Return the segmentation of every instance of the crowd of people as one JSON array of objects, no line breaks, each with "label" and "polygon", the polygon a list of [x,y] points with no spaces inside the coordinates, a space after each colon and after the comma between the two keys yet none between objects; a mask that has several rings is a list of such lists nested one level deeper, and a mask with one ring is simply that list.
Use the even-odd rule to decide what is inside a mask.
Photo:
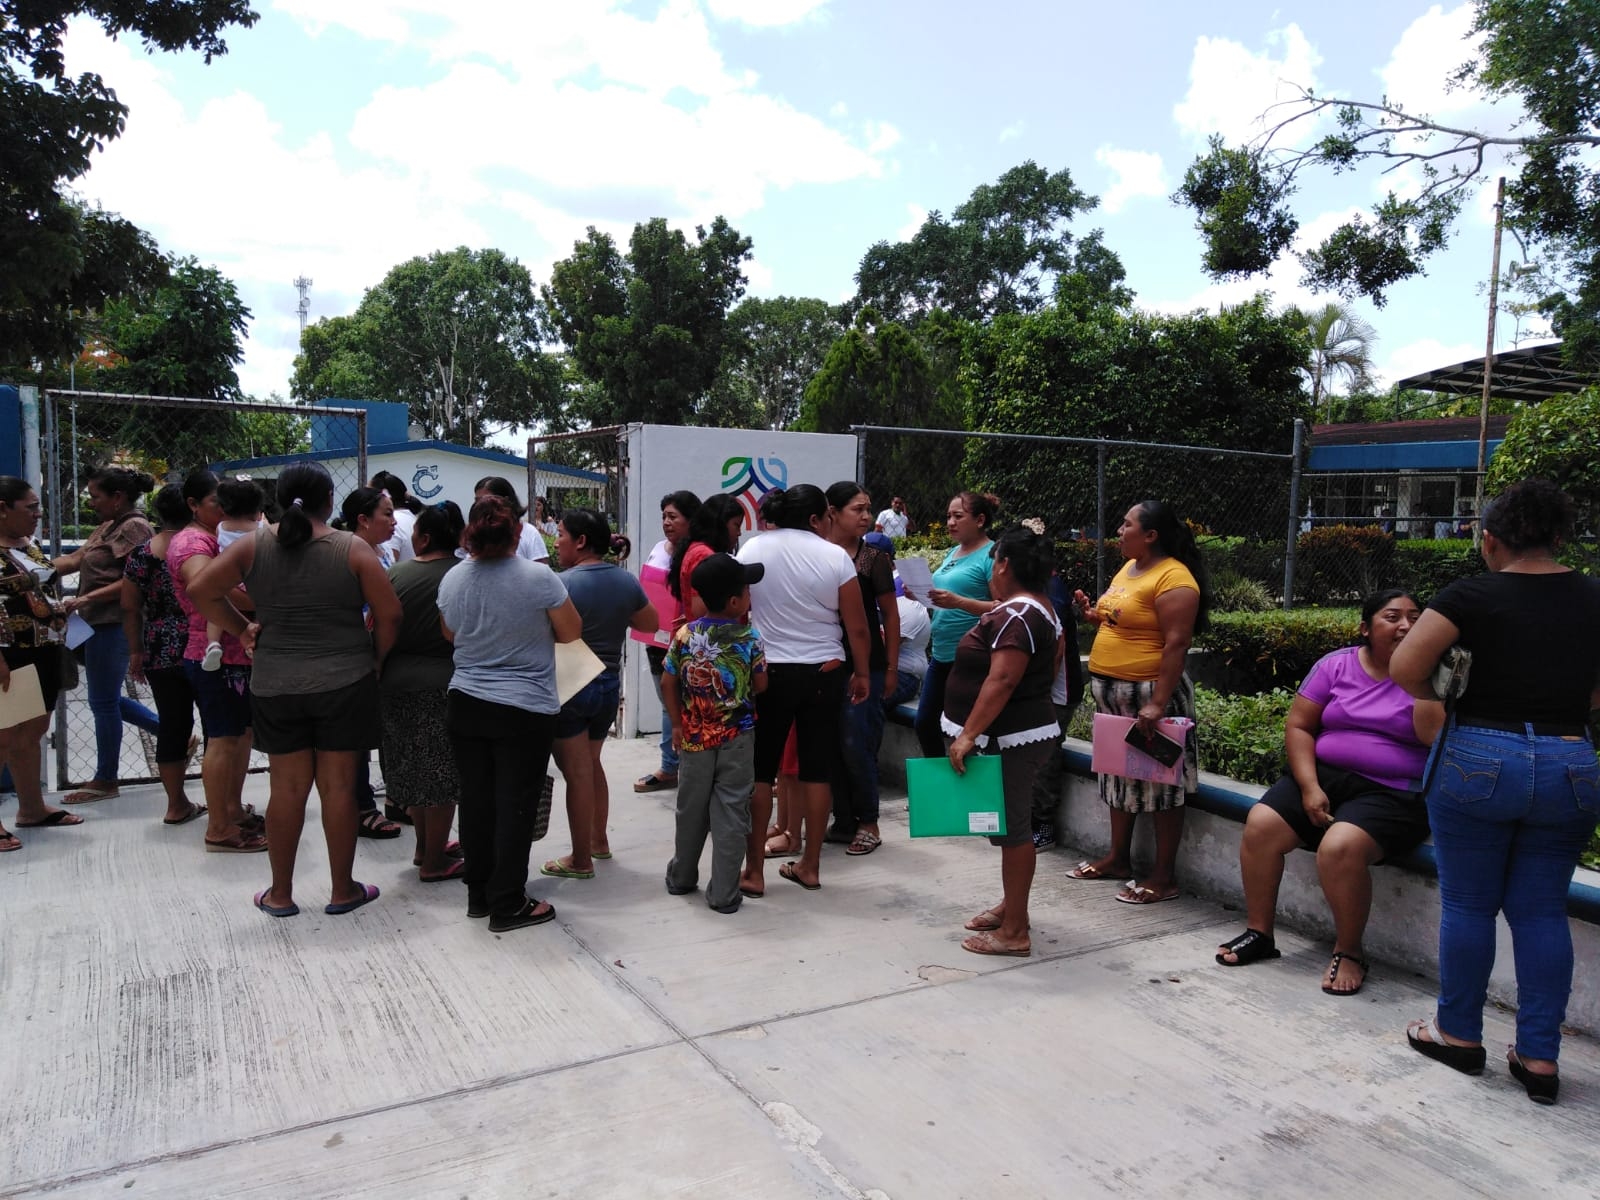
[{"label": "crowd of people", "polygon": [[[272,877],[254,903],[273,918],[297,915],[294,870],[310,792],[316,786],[333,881],[326,913],[351,913],[380,895],[354,875],[357,841],[415,827],[418,879],[466,884],[467,914],[502,932],[549,922],[556,910],[528,892],[531,847],[548,813],[551,760],[564,779],[571,850],[543,863],[542,876],[591,881],[611,854],[603,748],[619,710],[623,648],[631,634],[646,641],[663,723],[659,766],[634,784],[638,793],[676,789],[676,828],[664,886],[675,896],[699,891],[705,846],[712,844],[704,901],[722,915],[767,892],[766,862],[807,893],[822,888],[825,842],[859,858],[883,847],[877,766],[886,712],[915,697],[918,749],[963,774],[978,755],[998,756],[1004,809],[998,900],[967,920],[962,948],[980,955],[1031,955],[1029,900],[1040,851],[1053,845],[1063,732],[1081,698],[1147,741],[1179,728],[1168,779],[1099,775],[1110,850],[1067,871],[1074,881],[1117,881],[1116,901],[1143,905],[1175,899],[1186,801],[1197,789],[1199,739],[1187,652],[1210,615],[1209,574],[1188,524],[1163,500],[1133,503],[1117,531],[1123,564],[1098,598],[1067,590],[1043,520],[1004,521],[997,496],[960,490],[944,511],[950,544],[920,596],[896,572],[895,542],[912,528],[900,496],[879,513],[860,483],[798,484],[765,496],[757,530],[730,496],[672,492],[660,500],[663,539],[644,558],[643,584],[624,568],[632,547],[598,511],[525,509],[507,479],[479,480],[470,510],[418,503],[392,475],[339,499],[320,464],[285,468],[271,492],[201,470],[158,490],[144,516],[150,477],[111,467],[90,479],[89,501],[101,523],[78,551],[51,560],[35,541],[40,503],[25,481],[0,476],[0,687],[34,669],[47,713],[0,731],[0,760],[16,781],[18,829],[77,826],[82,817],[44,803],[38,745],[63,682],[65,628],[75,613],[91,630],[83,650],[97,749],[95,778],[61,800],[76,805],[116,797],[123,723],[153,732],[168,825],[204,818],[207,851],[267,854]],[[1366,598],[1358,644],[1323,657],[1300,685],[1285,730],[1286,773],[1250,811],[1239,849],[1247,928],[1214,954],[1228,968],[1276,960],[1275,907],[1288,854],[1312,849],[1336,934],[1321,990],[1350,997],[1365,986],[1372,869],[1433,837],[1442,903],[1439,1005],[1407,1032],[1416,1051],[1468,1074],[1483,1071],[1482,1018],[1499,912],[1513,931],[1519,1001],[1509,1068],[1535,1102],[1551,1103],[1574,959],[1564,911],[1568,881],[1600,814],[1600,785],[1589,715],[1600,703],[1600,583],[1558,561],[1575,513],[1561,490],[1537,479],[1509,487],[1483,513],[1483,575],[1460,579],[1423,604],[1398,587]],[[558,691],[558,647],[582,640],[598,659],[598,673],[565,697]],[[271,799],[263,816],[241,802],[252,747],[268,756]],[[1136,871],[1132,833],[1145,812],[1155,826],[1154,862]],[[1452,646],[1473,656],[1463,687],[1439,682]],[[199,711],[203,804],[185,794]],[[155,712],[121,697],[124,674],[149,683]],[[378,812],[367,771],[378,749],[390,808]],[[1085,673],[1076,642],[1080,619],[1095,629]],[[0,828],[0,853],[21,848],[16,834]]]}]

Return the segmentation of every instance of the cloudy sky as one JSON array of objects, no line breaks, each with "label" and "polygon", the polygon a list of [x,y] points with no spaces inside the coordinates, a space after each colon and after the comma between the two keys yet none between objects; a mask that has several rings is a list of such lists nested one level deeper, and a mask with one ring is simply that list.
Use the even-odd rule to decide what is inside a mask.
[{"label": "cloudy sky", "polygon": [[[234,279],[255,314],[241,380],[252,395],[284,392],[297,341],[295,277],[311,277],[311,318],[344,314],[397,262],[453,246],[496,247],[520,259],[541,282],[591,223],[625,241],[635,222],[660,215],[687,228],[721,214],[755,241],[749,294],[846,298],[863,251],[876,240],[908,237],[930,210],[950,211],[975,188],[1030,157],[1102,199],[1078,228],[1103,227],[1142,306],[1171,312],[1214,307],[1267,286],[1279,302],[1310,302],[1289,262],[1263,282],[1210,284],[1189,214],[1166,199],[1209,133],[1246,137],[1258,115],[1302,84],[1325,94],[1392,98],[1454,123],[1509,124],[1514,117],[1442,82],[1468,55],[1468,9],[1400,0],[1348,0],[1343,5],[1197,4],[1189,0],[1127,0],[1107,5],[1028,0],[992,5],[950,0],[256,0],[260,23],[229,35],[230,53],[207,67],[194,55],[148,57],[138,45],[75,26],[69,40],[69,67],[100,71],[131,108],[126,134],[103,153],[79,190],[153,232],[164,248],[212,263]],[[1393,289],[1386,308],[1360,307],[1380,332],[1376,358],[1388,380],[1483,353],[1492,210],[1482,195],[1426,278]],[[1407,178],[1396,175],[1314,183],[1302,195],[1303,228],[1313,235]],[[1498,349],[1513,345],[1519,330],[1503,318]]]}]

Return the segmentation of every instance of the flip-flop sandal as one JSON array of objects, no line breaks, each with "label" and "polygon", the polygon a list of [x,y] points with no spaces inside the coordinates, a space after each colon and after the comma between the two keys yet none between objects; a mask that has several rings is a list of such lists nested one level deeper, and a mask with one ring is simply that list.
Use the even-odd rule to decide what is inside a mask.
[{"label": "flip-flop sandal", "polygon": [[[1219,964],[1232,967],[1249,965],[1255,962],[1281,958],[1281,951],[1276,949],[1274,937],[1253,929],[1249,929],[1221,946],[1214,957]],[[1231,961],[1224,956],[1229,952],[1235,957]]]},{"label": "flip-flop sandal", "polygon": [[362,895],[356,899],[339,903],[330,903],[324,907],[324,912],[329,915],[339,915],[353,911],[377,899],[380,894],[380,889],[376,886],[355,881],[355,886],[362,890]]},{"label": "flip-flop sandal", "polygon": [[863,856],[871,853],[883,843],[881,837],[865,831],[859,831],[846,849],[846,854],[853,856]]},{"label": "flip-flop sandal", "polygon": [[163,818],[163,824],[173,826],[185,824],[200,816],[205,815],[208,810],[206,805],[191,802],[189,810],[184,816],[177,818]]},{"label": "flip-flop sandal", "polygon": [[610,861],[613,857],[613,853],[609,851],[600,852],[596,851],[591,853],[591,857],[596,860],[605,861]]},{"label": "flip-flop sandal", "polygon": [[0,852],[11,852],[20,850],[24,844],[12,833],[0,827]]},{"label": "flip-flop sandal", "polygon": [[1134,885],[1119,892],[1115,897],[1118,902],[1135,905],[1151,904],[1179,899],[1180,891],[1176,889],[1169,893],[1162,894],[1142,885]]},{"label": "flip-flop sandal", "polygon": [[557,860],[549,860],[541,868],[541,874],[550,877],[583,880],[595,878],[595,873],[592,869],[587,871],[578,871],[569,866],[565,866]]},{"label": "flip-flop sandal", "polygon": [[208,838],[204,839],[206,852],[221,853],[248,853],[265,852],[267,848],[267,838],[262,834],[249,832],[240,827],[236,832],[222,839],[215,840]]},{"label": "flip-flop sandal", "polygon": [[254,895],[254,903],[256,907],[265,913],[273,917],[284,918],[295,916],[300,912],[298,905],[293,903],[286,906],[272,906],[265,903],[265,898],[271,891],[269,887]]},{"label": "flip-flop sandal", "polygon": [[454,859],[442,874],[430,875],[422,874],[419,870],[419,880],[424,883],[435,883],[458,879],[463,875],[465,868],[464,860]]},{"label": "flip-flop sandal", "polygon": [[814,891],[821,890],[822,885],[818,883],[809,883],[800,878],[794,869],[797,864],[792,861],[779,867],[778,874],[783,878],[797,884],[808,891]]},{"label": "flip-flop sandal", "polygon": [[978,932],[960,942],[963,949],[976,954],[994,956],[1027,957],[1031,956],[1031,944],[1019,948],[1007,947],[1000,944],[990,932]]},{"label": "flip-flop sandal", "polygon": [[965,923],[964,928],[971,931],[986,932],[997,930],[1002,924],[1002,917],[995,909],[987,909],[973,917]]},{"label": "flip-flop sandal", "polygon": [[1446,1043],[1438,1027],[1436,1017],[1423,1020],[1415,1020],[1407,1026],[1407,1039],[1412,1048],[1425,1056],[1442,1063],[1462,1073],[1475,1076],[1483,1073],[1486,1063],[1486,1049],[1482,1046],[1462,1046]]},{"label": "flip-flop sandal", "polygon": [[92,803],[120,796],[120,789],[103,789],[86,787],[67,794],[61,799],[63,804],[74,805]]},{"label": "flip-flop sandal", "polygon": [[[1348,952],[1334,952],[1321,989],[1326,994],[1336,996],[1353,996],[1360,992],[1366,981],[1369,971],[1368,961],[1363,958]],[[1362,977],[1355,987],[1344,990],[1338,990],[1332,986],[1338,975],[1340,966],[1345,960],[1353,963],[1361,969]]]},{"label": "flip-flop sandal", "polygon": [[636,781],[634,787],[635,793],[645,793],[673,789],[678,786],[678,777],[664,777],[658,773],[652,772]]},{"label": "flip-flop sandal", "polygon": [[47,814],[43,820],[32,822],[24,822],[18,819],[14,824],[19,828],[37,828],[75,826],[83,824],[83,818],[60,810],[56,810]]},{"label": "flip-flop sandal", "polygon": [[1114,874],[1103,871],[1092,862],[1085,860],[1078,863],[1077,866],[1065,872],[1067,877],[1075,880],[1092,881],[1112,880],[1117,881],[1127,881],[1133,878],[1131,874]]},{"label": "flip-flop sandal", "polygon": [[[454,860],[464,860],[464,853],[461,849],[459,841],[449,841],[443,851],[444,856]],[[420,867],[423,859],[418,855],[414,855],[411,865]]]},{"label": "flip-flop sandal", "polygon": [[[768,836],[764,849],[764,858],[769,859],[785,857],[799,851],[789,843],[793,841],[786,832],[772,834]],[[785,842],[785,848],[778,850],[771,848],[770,842],[781,836]]]},{"label": "flip-flop sandal", "polygon": [[764,898],[764,891],[758,891],[741,885],[739,890],[741,895],[748,898]]},{"label": "flip-flop sandal", "polygon": [[403,830],[398,824],[388,820],[375,808],[363,814],[359,820],[357,833],[359,837],[383,840],[398,838]]}]

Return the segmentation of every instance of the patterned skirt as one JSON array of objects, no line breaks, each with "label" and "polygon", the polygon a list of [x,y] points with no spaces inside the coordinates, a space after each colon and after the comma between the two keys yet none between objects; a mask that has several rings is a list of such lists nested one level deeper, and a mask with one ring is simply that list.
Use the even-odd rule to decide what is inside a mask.
[{"label": "patterned skirt", "polygon": [[458,803],[460,782],[445,724],[446,690],[404,691],[385,688],[382,693],[382,731],[381,764],[388,802],[404,807],[428,807]]},{"label": "patterned skirt", "polygon": [[[1185,743],[1182,785],[1170,785],[1103,774],[1098,776],[1100,799],[1111,808],[1133,814],[1168,810],[1183,806],[1186,794],[1198,791],[1198,727],[1191,728]],[[1091,688],[1097,712],[1126,717],[1136,717],[1141,707],[1151,700],[1155,684],[1150,681],[1127,681],[1092,675]],[[1165,716],[1195,719],[1194,684],[1186,673],[1181,676],[1167,707]]]}]

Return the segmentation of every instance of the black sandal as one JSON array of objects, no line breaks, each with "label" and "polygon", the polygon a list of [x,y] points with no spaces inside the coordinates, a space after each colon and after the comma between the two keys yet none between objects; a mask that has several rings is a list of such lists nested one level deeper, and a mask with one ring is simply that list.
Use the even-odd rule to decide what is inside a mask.
[{"label": "black sandal", "polygon": [[[1215,957],[1219,964],[1227,966],[1240,966],[1249,965],[1259,961],[1281,958],[1281,952],[1276,948],[1274,937],[1248,927],[1245,932],[1222,946]],[[1223,956],[1231,952],[1235,957],[1231,961]]]},{"label": "black sandal", "polygon": [[[1321,990],[1326,994],[1337,996],[1353,996],[1360,992],[1370,972],[1368,961],[1353,953],[1335,951],[1332,956]],[[1341,991],[1333,987],[1341,965],[1346,960],[1358,966],[1362,972],[1361,981],[1353,988]]]},{"label": "black sandal", "polygon": [[1525,1087],[1528,1096],[1534,1103],[1542,1105],[1554,1105],[1557,1101],[1559,1090],[1559,1073],[1541,1074],[1533,1072],[1524,1065],[1514,1047],[1508,1047],[1507,1061],[1510,1074]]},{"label": "black sandal", "polygon": [[401,827],[385,818],[376,808],[364,812],[360,819],[357,832],[359,837],[383,840],[397,838],[401,835]]}]

